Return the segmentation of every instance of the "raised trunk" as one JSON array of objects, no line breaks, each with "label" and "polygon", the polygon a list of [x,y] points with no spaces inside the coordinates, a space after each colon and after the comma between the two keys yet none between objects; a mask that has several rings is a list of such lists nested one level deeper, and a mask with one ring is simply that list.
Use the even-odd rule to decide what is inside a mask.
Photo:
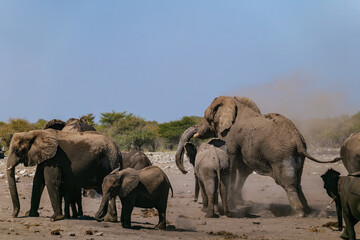
[{"label": "raised trunk", "polygon": [[10,154],[7,163],[7,178],[10,192],[13,204],[13,212],[12,216],[15,217],[17,217],[20,210],[20,203],[17,190],[15,178],[15,167],[16,165],[11,164],[13,159],[13,156],[14,155]]},{"label": "raised trunk", "polygon": [[109,199],[109,195],[108,193],[105,195],[103,195],[101,203],[99,209],[95,215],[95,217],[96,221],[101,222],[99,221],[103,221],[105,216],[107,212]]},{"label": "raised trunk", "polygon": [[184,174],[188,173],[187,172],[184,167],[183,163],[184,153],[184,147],[187,141],[188,142],[190,140],[197,131],[196,127],[195,126],[191,126],[186,130],[184,132],[180,139],[179,143],[175,156],[175,158],[177,166],[182,173]]}]

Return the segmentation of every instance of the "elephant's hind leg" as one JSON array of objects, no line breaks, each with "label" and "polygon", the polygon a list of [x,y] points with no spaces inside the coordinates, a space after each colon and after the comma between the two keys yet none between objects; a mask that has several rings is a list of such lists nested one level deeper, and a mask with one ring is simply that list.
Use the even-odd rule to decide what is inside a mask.
[{"label": "elephant's hind leg", "polygon": [[304,217],[305,213],[303,205],[301,199],[299,195],[298,186],[299,186],[297,172],[297,162],[293,156],[291,156],[283,161],[282,160],[282,165],[273,167],[273,171],[275,182],[284,188],[287,194],[292,211],[294,215],[300,217]]}]

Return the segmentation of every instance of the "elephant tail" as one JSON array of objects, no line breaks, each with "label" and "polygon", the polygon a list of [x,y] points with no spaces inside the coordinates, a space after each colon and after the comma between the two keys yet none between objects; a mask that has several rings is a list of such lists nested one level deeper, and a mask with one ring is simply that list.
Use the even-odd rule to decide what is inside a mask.
[{"label": "elephant tail", "polygon": [[328,161],[321,161],[311,156],[306,150],[305,148],[304,150],[300,152],[302,155],[311,160],[318,163],[334,163],[339,161],[343,159],[340,157],[338,157],[332,160]]},{"label": "elephant tail", "polygon": [[171,198],[173,198],[173,189],[171,184],[170,183],[169,181],[169,186],[171,190]]}]

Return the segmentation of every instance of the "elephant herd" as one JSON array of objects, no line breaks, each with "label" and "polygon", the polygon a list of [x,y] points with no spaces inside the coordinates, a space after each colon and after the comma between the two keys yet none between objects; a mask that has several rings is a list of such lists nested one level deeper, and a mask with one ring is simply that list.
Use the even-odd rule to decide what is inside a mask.
[{"label": "elephant herd", "polygon": [[[214,99],[205,112],[203,122],[186,129],[180,139],[175,156],[176,164],[181,172],[186,173],[183,163],[185,153],[194,167],[196,183],[195,200],[200,188],[206,217],[218,217],[214,210],[218,205],[218,189],[222,200],[223,214],[230,216],[230,210],[236,207],[236,203],[243,203],[242,189],[247,177],[254,171],[262,175],[271,176],[286,192],[294,216],[305,216],[311,212],[301,186],[301,180],[305,157],[319,163],[331,163],[342,160],[349,173],[360,171],[360,135],[354,134],[349,137],[342,146],[339,158],[325,162],[320,161],[308,154],[305,139],[290,119],[276,113],[262,114],[256,104],[250,98],[221,96]],[[166,212],[168,193],[172,188],[169,180],[159,167],[152,166],[145,154],[135,151],[127,153],[121,152],[110,138],[98,132],[81,119],[71,119],[66,123],[59,120],[53,120],[47,123],[44,129],[14,134],[10,146],[7,167],[8,182],[13,205],[13,217],[18,216],[20,205],[15,180],[15,168],[20,162],[27,166],[37,166],[33,182],[30,210],[25,215],[30,216],[39,216],[38,211],[41,195],[46,185],[54,213],[50,220],[54,221],[69,217],[69,205],[72,209],[73,215],[81,215],[82,211],[78,198],[81,189],[93,189],[102,194],[103,198],[95,218],[99,221],[117,221],[115,197],[119,195],[122,205],[121,220],[123,227],[130,227],[130,217],[133,207],[155,207],[159,212],[159,229],[166,229]],[[360,194],[346,198],[342,196],[345,186],[338,190],[337,183],[343,178],[334,173],[335,178],[323,177],[324,181],[331,179],[325,186],[335,186],[338,194],[327,192],[338,202],[336,206],[343,206],[342,211],[349,215],[353,212],[344,202],[349,200],[358,207],[360,206]],[[350,217],[352,221],[345,219],[347,227],[355,224],[360,217],[360,211]],[[197,147],[189,141],[193,138],[212,139]],[[342,237],[353,239],[353,230],[346,228]],[[65,201],[65,217],[62,213],[61,202],[63,197]],[[356,186],[360,186],[356,173],[347,178],[355,178]],[[346,194],[354,195],[353,191]]]}]

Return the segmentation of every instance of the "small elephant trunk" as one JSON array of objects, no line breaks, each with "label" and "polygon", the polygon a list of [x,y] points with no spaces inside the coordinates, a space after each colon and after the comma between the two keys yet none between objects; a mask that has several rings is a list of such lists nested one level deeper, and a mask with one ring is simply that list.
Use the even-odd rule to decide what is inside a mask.
[{"label": "small elephant trunk", "polygon": [[184,149],[186,142],[187,142],[193,137],[196,132],[197,134],[197,130],[195,126],[191,126],[186,130],[184,132],[180,139],[179,143],[175,156],[176,164],[180,171],[184,174],[188,173],[187,172],[184,167],[183,163],[184,153]]},{"label": "small elephant trunk", "polygon": [[99,209],[95,215],[95,217],[96,221],[100,222],[103,221],[105,216],[107,212],[108,206],[109,197],[108,194],[107,195],[103,195],[103,196]]}]

